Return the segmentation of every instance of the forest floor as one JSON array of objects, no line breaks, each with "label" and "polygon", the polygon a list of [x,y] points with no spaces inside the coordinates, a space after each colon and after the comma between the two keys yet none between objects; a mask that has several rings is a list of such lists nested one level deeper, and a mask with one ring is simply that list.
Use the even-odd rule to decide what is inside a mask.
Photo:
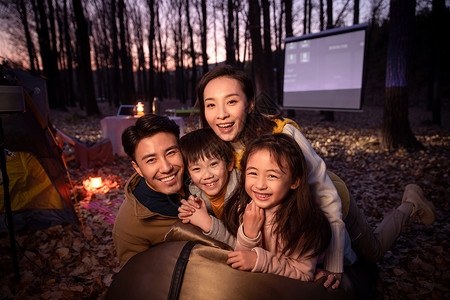
[{"label": "forest floor", "polygon": [[[370,224],[375,228],[385,215],[400,204],[404,188],[409,183],[416,183],[422,187],[426,197],[436,205],[436,223],[424,226],[417,218],[412,218],[399,238],[378,264],[379,276],[376,284],[378,292],[377,299],[450,299],[449,281],[450,281],[449,225],[450,201],[450,112],[448,106],[443,113],[443,127],[431,126],[427,121],[432,114],[420,108],[410,108],[409,116],[412,129],[417,139],[425,146],[425,150],[411,153],[401,150],[390,153],[379,148],[378,130],[382,119],[382,108],[377,106],[364,107],[363,112],[335,112],[335,122],[324,122],[318,111],[296,111],[296,120],[316,151],[325,161],[329,169],[343,178],[359,207],[365,214]],[[36,231],[21,231],[16,233],[21,281],[15,282],[8,234],[0,233],[0,299],[97,299],[104,295],[114,276],[119,270],[111,234],[114,217],[124,197],[123,187],[133,172],[129,159],[117,156],[113,162],[100,168],[82,169],[73,160],[68,163],[70,175],[77,193],[77,199],[84,230],[80,226],[64,225]],[[51,111],[51,119],[56,126],[71,136],[86,142],[96,142],[102,139],[99,116],[89,117],[74,107],[66,111]],[[83,187],[83,180],[95,175],[100,176],[109,186],[98,193],[91,193]],[[99,103],[103,116],[114,115],[117,109],[105,103]],[[162,112],[166,108],[178,108],[177,103],[165,100],[161,104]],[[69,148],[64,151],[70,157],[74,150]]]}]

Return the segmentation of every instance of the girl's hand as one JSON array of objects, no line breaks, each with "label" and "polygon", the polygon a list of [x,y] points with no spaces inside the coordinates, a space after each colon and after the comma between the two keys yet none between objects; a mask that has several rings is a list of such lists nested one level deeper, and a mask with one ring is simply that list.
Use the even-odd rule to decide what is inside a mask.
[{"label": "girl's hand", "polygon": [[252,201],[247,204],[244,214],[243,219],[243,230],[246,237],[253,239],[257,237],[260,230],[264,222],[264,209],[259,207]]},{"label": "girl's hand", "polygon": [[245,250],[241,251],[234,251],[229,253],[228,256],[227,264],[228,264],[233,268],[241,270],[252,270],[255,266],[257,258],[257,253],[253,251]]},{"label": "girl's hand", "polygon": [[329,272],[325,270],[317,269],[315,276],[314,281],[316,281],[323,277],[326,277],[326,281],[324,283],[324,287],[328,288],[331,284],[331,289],[335,289],[339,287],[342,280],[342,273],[335,273]]}]

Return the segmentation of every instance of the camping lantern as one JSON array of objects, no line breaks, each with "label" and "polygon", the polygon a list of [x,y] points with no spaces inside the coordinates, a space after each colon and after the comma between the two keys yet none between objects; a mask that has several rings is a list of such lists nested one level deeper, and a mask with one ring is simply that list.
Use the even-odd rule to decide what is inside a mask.
[{"label": "camping lantern", "polygon": [[144,115],[144,104],[142,102],[138,102],[136,106],[137,116],[139,116],[139,117]]},{"label": "camping lantern", "polygon": [[102,181],[101,177],[91,177],[90,179],[92,188],[100,188],[102,185]]}]

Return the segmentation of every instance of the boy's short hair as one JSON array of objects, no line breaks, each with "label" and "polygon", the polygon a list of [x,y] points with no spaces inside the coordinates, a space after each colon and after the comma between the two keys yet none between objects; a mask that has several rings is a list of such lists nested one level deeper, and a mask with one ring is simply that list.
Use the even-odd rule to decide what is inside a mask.
[{"label": "boy's short hair", "polygon": [[180,131],[179,126],[172,120],[167,117],[153,114],[146,114],[138,119],[135,124],[129,127],[123,132],[122,137],[122,143],[125,153],[131,158],[135,161],[135,151],[138,143],[143,139],[154,135],[161,132],[165,132],[173,134],[179,142],[179,137]]},{"label": "boy's short hair", "polygon": [[216,158],[220,160],[225,161],[227,165],[233,161],[233,149],[231,145],[218,137],[211,128],[202,128],[191,132],[185,135],[181,138],[179,143],[181,152],[184,160],[185,166],[188,167],[190,163],[194,163],[203,158]]}]

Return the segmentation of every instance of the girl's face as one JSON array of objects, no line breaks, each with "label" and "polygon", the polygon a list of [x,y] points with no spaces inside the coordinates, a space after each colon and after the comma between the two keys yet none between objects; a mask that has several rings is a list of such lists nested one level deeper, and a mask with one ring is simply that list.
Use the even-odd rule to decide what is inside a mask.
[{"label": "girl's face", "polygon": [[290,189],[294,189],[298,187],[299,183],[293,183],[289,169],[290,168],[282,168],[288,172],[284,173],[269,151],[264,148],[253,153],[248,157],[247,164],[245,171],[245,189],[247,193],[258,207],[268,209],[275,207],[284,199]]},{"label": "girl's face", "polygon": [[213,130],[222,140],[230,142],[237,141],[239,134],[244,130],[248,109],[248,103],[247,98],[242,89],[241,84],[238,80],[227,77],[219,77],[210,81],[206,86],[204,90],[205,119]]},{"label": "girl's face", "polygon": [[228,182],[229,174],[232,171],[234,163],[230,163],[228,167],[225,161],[214,158],[202,158],[194,163],[189,163],[188,171],[192,181],[196,186],[210,196],[216,196]]}]

